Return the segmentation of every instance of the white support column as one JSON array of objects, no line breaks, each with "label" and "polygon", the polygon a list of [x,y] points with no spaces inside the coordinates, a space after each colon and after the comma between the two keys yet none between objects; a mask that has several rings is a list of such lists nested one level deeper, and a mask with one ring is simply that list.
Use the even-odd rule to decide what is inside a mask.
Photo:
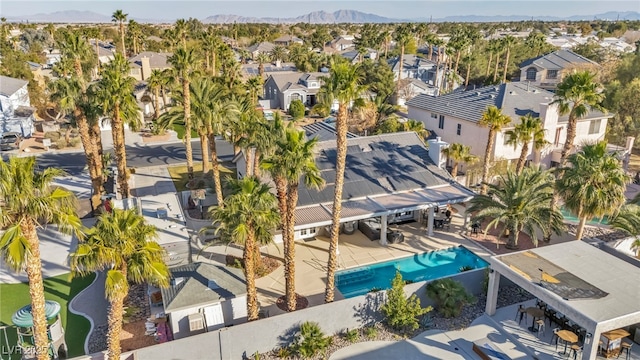
[{"label": "white support column", "polygon": [[433,236],[433,229],[434,223],[435,209],[434,207],[430,207],[429,210],[427,224],[427,235],[429,236]]},{"label": "white support column", "polygon": [[489,273],[489,277],[487,293],[486,306],[485,312],[491,316],[495,314],[496,310],[498,296],[500,277],[500,273],[490,268]]},{"label": "white support column", "polygon": [[[592,329],[587,329],[587,337],[585,338],[585,342],[583,346],[582,359],[587,360],[595,360],[597,357],[600,338],[602,332]],[[589,333],[592,336],[588,337]]]},{"label": "white support column", "polygon": [[380,243],[382,245],[387,245],[387,220],[388,216],[386,215],[382,215],[381,218],[381,224]]}]

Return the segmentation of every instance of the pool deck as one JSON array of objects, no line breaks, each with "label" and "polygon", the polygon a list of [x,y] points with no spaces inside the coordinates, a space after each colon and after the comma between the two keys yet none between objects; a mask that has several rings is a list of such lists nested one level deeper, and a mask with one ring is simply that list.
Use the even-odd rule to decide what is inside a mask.
[{"label": "pool deck", "polygon": [[[462,235],[464,220],[461,215],[454,213],[450,230],[435,230],[432,237],[427,236],[425,227],[418,222],[414,222],[401,225],[390,225],[389,229],[402,231],[405,237],[405,243],[382,245],[377,241],[370,241],[365,235],[358,231],[351,235],[340,234],[339,245],[338,270],[342,270],[405,257],[421,253],[463,245],[480,257],[487,258],[494,254],[481,246],[467,239]],[[323,304],[326,279],[326,267],[328,259],[329,237],[318,236],[310,240],[296,242],[295,266],[296,282],[296,292],[308,298],[310,306]],[[281,266],[269,275],[256,280],[260,305],[269,311],[270,316],[285,313],[275,306],[276,299],[285,293],[285,280],[284,267]],[[224,262],[223,253],[241,256],[240,248],[219,246],[209,248],[199,256],[194,252],[194,261],[213,261]],[[283,258],[282,244],[273,244],[262,249],[262,253],[279,259]],[[336,290],[336,300],[343,299],[342,295]]]}]

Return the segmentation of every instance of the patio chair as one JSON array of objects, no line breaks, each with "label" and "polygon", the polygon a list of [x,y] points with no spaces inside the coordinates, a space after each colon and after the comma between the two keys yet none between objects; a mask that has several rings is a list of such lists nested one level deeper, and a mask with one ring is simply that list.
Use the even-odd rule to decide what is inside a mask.
[{"label": "patio chair", "polygon": [[525,307],[521,304],[518,308],[515,319],[513,321],[518,320],[518,321],[519,326],[524,318],[525,321],[525,325],[527,321],[527,315]]},{"label": "patio chair", "polygon": [[617,358],[619,358],[622,353],[622,352],[626,352],[625,356],[625,360],[630,360],[631,358],[631,351],[632,343],[624,341],[622,341],[621,345],[621,349],[619,353]]},{"label": "patio chair", "polygon": [[537,333],[538,338],[545,334],[545,323],[544,319],[539,319],[536,321]]},{"label": "patio chair", "polygon": [[451,228],[451,217],[447,217],[444,221],[443,219],[443,225],[442,227],[448,230],[452,229]]},{"label": "patio chair", "polygon": [[576,360],[578,359],[578,354],[581,350],[582,352],[582,347],[576,344],[575,344],[571,346],[569,353],[569,357],[571,357],[571,355],[573,355],[573,359]]},{"label": "patio chair", "polygon": [[554,328],[553,330],[553,334],[550,341],[550,344],[553,344],[555,339],[555,346],[556,352],[558,347],[558,342],[559,338],[557,334],[558,331],[562,329],[559,328]]}]

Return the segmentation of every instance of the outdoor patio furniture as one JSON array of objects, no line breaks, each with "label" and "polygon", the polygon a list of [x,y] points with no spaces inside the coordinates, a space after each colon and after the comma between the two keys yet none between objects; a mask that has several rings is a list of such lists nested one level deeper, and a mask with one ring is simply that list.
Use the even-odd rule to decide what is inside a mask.
[{"label": "outdoor patio furniture", "polygon": [[550,341],[550,344],[554,343],[554,339],[555,340],[556,350],[557,351],[558,342],[559,338],[558,339],[558,334],[557,334],[560,329],[561,328],[554,328],[553,330],[553,334]]},{"label": "outdoor patio furniture", "polygon": [[576,360],[577,360],[579,351],[582,351],[582,347],[576,344],[575,344],[571,346],[570,350],[570,354],[569,356],[573,355],[573,359]]},{"label": "outdoor patio furniture", "polygon": [[630,335],[630,333],[623,329],[618,329],[607,332],[601,334],[601,340],[603,343],[603,353],[606,358],[610,358],[618,356],[622,349],[622,339]]},{"label": "outdoor patio furniture", "polygon": [[557,333],[558,338],[564,342],[565,346],[563,352],[558,353],[564,356],[569,354],[567,351],[568,344],[572,344],[577,342],[578,338],[576,334],[568,330],[559,330]]},{"label": "outdoor patio furniture", "polygon": [[544,319],[539,319],[535,321],[536,326],[538,335],[538,338],[545,333],[544,328],[545,330],[545,323]]},{"label": "outdoor patio furniture", "polygon": [[472,235],[478,235],[479,230],[481,226],[480,224],[476,222],[471,225],[471,231]]},{"label": "outdoor patio furniture", "polygon": [[626,352],[625,356],[625,360],[630,360],[631,358],[631,351],[632,343],[624,341],[623,341],[621,345],[621,350],[619,354],[618,355],[618,359],[621,353],[624,352]]},{"label": "outdoor patio furniture", "polygon": [[519,305],[514,321],[517,320],[518,320],[518,324],[520,325],[524,317],[524,319],[526,324],[527,318],[527,314],[525,309],[523,305]]},{"label": "outdoor patio furniture", "polygon": [[539,330],[536,326],[536,319],[542,319],[544,316],[544,312],[542,309],[535,307],[529,307],[525,309],[526,313],[526,314],[531,315],[533,319],[532,318],[532,323],[529,329],[532,332],[536,332]]}]

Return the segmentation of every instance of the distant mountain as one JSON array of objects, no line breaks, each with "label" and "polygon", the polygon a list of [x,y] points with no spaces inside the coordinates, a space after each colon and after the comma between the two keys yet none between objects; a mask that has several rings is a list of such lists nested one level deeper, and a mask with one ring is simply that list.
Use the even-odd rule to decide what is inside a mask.
[{"label": "distant mountain", "polygon": [[[604,20],[640,20],[640,13],[634,11],[618,12],[612,11],[600,14],[590,15],[579,15],[563,17],[545,16],[511,15],[504,16],[500,15],[492,16],[462,15],[447,16],[443,18],[431,19],[426,17],[407,19],[390,18],[374,14],[366,13],[354,10],[339,10],[332,13],[323,11],[317,11],[295,17],[280,18],[268,17],[248,17],[236,15],[215,15],[204,18],[201,22],[208,23],[297,23],[303,22],[317,24],[346,23],[387,23],[410,22],[505,22],[531,20],[551,21],[568,20],[574,21],[599,19]],[[111,16],[89,11],[68,10],[49,13],[41,13],[33,15],[15,16],[7,16],[7,20],[11,22],[52,23],[111,23]],[[176,19],[151,19],[130,17],[141,23],[172,23]]]},{"label": "distant mountain", "polygon": [[318,24],[343,23],[388,23],[401,22],[402,20],[385,17],[353,10],[339,10],[332,13],[321,11],[317,11],[296,17],[281,18],[265,17],[261,18],[251,17],[246,17],[235,15],[218,15],[210,16],[202,20],[205,23],[296,23],[304,22]]}]

